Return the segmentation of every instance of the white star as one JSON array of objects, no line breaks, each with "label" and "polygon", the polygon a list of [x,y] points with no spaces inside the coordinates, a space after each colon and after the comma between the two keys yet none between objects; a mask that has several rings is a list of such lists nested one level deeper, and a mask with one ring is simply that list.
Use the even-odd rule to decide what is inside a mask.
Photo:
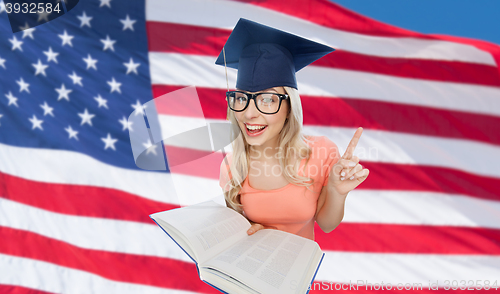
[{"label": "white star", "polygon": [[90,68],[92,68],[96,70],[97,70],[96,65],[96,63],[99,61],[96,59],[92,59],[91,55],[89,53],[87,58],[83,58],[84,62],[85,61],[87,65],[87,71]]},{"label": "white star", "polygon": [[77,16],[77,17],[81,22],[80,28],[81,27],[83,27],[85,25],[89,27],[91,27],[90,22],[91,21],[93,17],[90,17],[86,15],[85,11],[82,12],[84,13],[80,16]]},{"label": "white star", "polygon": [[53,112],[52,114],[53,108],[48,105],[46,101],[45,101],[43,105],[41,103],[40,107],[44,110],[44,115],[45,117],[48,113],[49,114],[54,117],[54,116]]},{"label": "white star", "polygon": [[100,40],[104,45],[103,51],[108,50],[106,49],[111,49],[113,52],[114,50],[113,44],[117,41],[115,40],[111,40],[109,37],[109,35],[107,35],[106,39],[100,39]]},{"label": "white star", "polygon": [[127,119],[124,115],[123,118],[120,120],[118,121],[121,123],[123,127],[123,131],[128,129],[128,130],[132,131],[132,125],[133,123],[127,120]]},{"label": "white star", "polygon": [[98,93],[97,97],[94,97],[94,98],[98,103],[98,107],[100,108],[102,106],[106,108],[107,109],[108,109],[107,102],[107,100],[102,98]]},{"label": "white star", "polygon": [[115,91],[119,92],[121,95],[121,89],[120,91],[121,83],[116,82],[113,76],[112,81],[111,81],[106,82],[108,83],[108,84],[111,88],[110,94],[111,93]]},{"label": "white star", "polygon": [[144,110],[146,107],[141,104],[139,100],[138,99],[135,105],[134,104],[130,105],[134,108],[134,111],[138,111],[136,113],[136,115],[140,114],[144,115]]},{"label": "white star", "polygon": [[157,145],[152,145],[151,141],[149,138],[148,141],[149,142],[143,143],[143,145],[146,149],[147,150],[146,155],[150,153],[154,153],[152,154],[157,155],[156,149],[157,147]]},{"label": "white star", "polygon": [[69,44],[72,48],[72,44],[71,40],[75,37],[74,36],[68,35],[66,31],[67,30],[64,30],[64,34],[60,34],[58,35],[62,40],[62,46],[66,45],[64,44]]},{"label": "white star", "polygon": [[96,115],[88,113],[86,107],[84,113],[78,113],[78,114],[82,119],[81,125],[85,124],[86,123],[92,126],[92,124],[91,119]]},{"label": "white star", "polygon": [[78,135],[78,131],[73,130],[71,126],[69,125],[66,129],[65,127],[65,131],[67,131],[69,135],[69,139],[74,138],[77,140],[78,140],[77,133]]},{"label": "white star", "polygon": [[82,77],[78,76],[75,72],[74,70],[72,74],[73,75],[67,75],[72,79],[73,83],[73,84],[77,84],[81,86],[83,86],[82,81],[81,83]]},{"label": "white star", "polygon": [[18,106],[17,102],[18,98],[14,97],[10,91],[9,92],[8,94],[5,94],[6,97],[9,101],[8,106],[11,106],[9,105],[14,104],[17,108]]},{"label": "white star", "polygon": [[2,59],[0,56],[0,66],[4,68],[5,69],[6,68],[5,65],[6,59]]},{"label": "white star", "polygon": [[[2,116],[4,115],[0,114],[0,118],[4,117]],[[1,10],[0,12],[1,14]],[[0,125],[1,127],[1,123]]]},{"label": "white star", "polygon": [[127,13],[126,19],[120,19],[120,22],[124,25],[123,30],[123,31],[127,29],[132,29],[130,30],[134,31],[133,24],[137,21],[135,20],[130,19],[128,14]]},{"label": "white star", "polygon": [[98,7],[101,7],[105,5],[109,7],[110,9],[111,7],[110,2],[112,1],[110,0],[100,0],[100,6]]},{"label": "white star", "polygon": [[60,89],[56,88],[55,87],[55,91],[57,91],[59,95],[58,97],[58,101],[62,99],[66,99],[67,101],[71,100],[69,98],[69,93],[70,93],[73,91],[69,89],[66,89],[64,84],[63,83]]},{"label": "white star", "polygon": [[35,76],[41,73],[44,76],[46,76],[45,69],[49,66],[47,65],[42,64],[40,59],[38,59],[38,63],[36,64],[32,64],[35,68],[36,69]]},{"label": "white star", "polygon": [[104,150],[105,148],[105,150],[109,148],[116,150],[114,145],[118,140],[111,137],[110,133],[109,132],[106,138],[101,138],[101,139],[105,144]]},{"label": "white star", "polygon": [[51,47],[50,46],[48,51],[43,51],[43,52],[47,57],[47,62],[54,61],[56,63],[58,63],[57,59],[57,55],[59,55],[59,53],[52,51]]},{"label": "white star", "polygon": [[38,129],[43,130],[42,126],[43,120],[38,120],[34,114],[32,118],[29,118],[29,121],[33,124],[32,129],[33,131],[36,128],[40,128]]},{"label": "white star", "polygon": [[22,51],[22,47],[20,46],[24,43],[21,41],[17,40],[16,36],[14,35],[12,39],[9,39],[10,43],[11,41],[12,47],[12,51],[16,50],[14,49],[20,49],[18,50]]},{"label": "white star", "polygon": [[127,71],[126,74],[130,74],[128,73],[133,72],[136,74],[138,74],[137,69],[138,66],[140,66],[140,63],[134,63],[132,58],[131,57],[129,63],[122,63],[127,67]]},{"label": "white star", "polygon": [[0,15],[4,10],[5,12],[5,5],[3,1],[1,1],[0,4]]},{"label": "white star", "polygon": [[23,39],[28,36],[32,39],[34,39],[33,34],[33,33],[35,30],[35,28],[30,28],[27,22],[25,22],[25,26],[23,27],[19,27],[22,31],[23,29]]},{"label": "white star", "polygon": [[29,85],[29,84],[24,82],[23,78],[21,77],[19,81],[16,81],[20,87],[20,92],[25,91],[29,93],[30,93],[29,88],[28,89]]},{"label": "white star", "polygon": [[43,20],[46,22],[48,22],[49,21],[48,16],[51,14],[45,11],[44,11],[40,13],[38,13],[38,17],[37,22],[39,22]]}]

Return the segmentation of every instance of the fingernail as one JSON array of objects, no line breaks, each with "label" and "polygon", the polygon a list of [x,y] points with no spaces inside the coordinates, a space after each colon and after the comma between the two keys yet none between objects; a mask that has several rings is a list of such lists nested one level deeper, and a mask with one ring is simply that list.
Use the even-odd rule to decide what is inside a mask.
[{"label": "fingernail", "polygon": [[341,177],[342,182],[345,178],[343,177]]},{"label": "fingernail", "polygon": [[342,176],[344,177],[345,176],[345,172],[342,172],[341,175]]},{"label": "fingernail", "polygon": [[253,230],[248,230],[248,233],[251,234],[253,233]]},{"label": "fingernail", "polygon": [[354,178],[354,176],[352,176],[351,175],[350,180],[353,180]]},{"label": "fingernail", "polygon": [[355,165],[358,163],[354,162],[349,162],[348,166],[349,165],[351,167],[357,166]]}]

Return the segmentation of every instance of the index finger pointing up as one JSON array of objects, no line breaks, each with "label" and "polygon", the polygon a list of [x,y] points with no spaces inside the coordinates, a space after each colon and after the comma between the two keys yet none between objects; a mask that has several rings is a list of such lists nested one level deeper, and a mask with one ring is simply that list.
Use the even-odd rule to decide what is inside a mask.
[{"label": "index finger pointing up", "polygon": [[351,159],[353,155],[355,149],[361,136],[363,129],[362,127],[359,127],[356,131],[347,148],[346,151],[342,157],[344,159]]}]

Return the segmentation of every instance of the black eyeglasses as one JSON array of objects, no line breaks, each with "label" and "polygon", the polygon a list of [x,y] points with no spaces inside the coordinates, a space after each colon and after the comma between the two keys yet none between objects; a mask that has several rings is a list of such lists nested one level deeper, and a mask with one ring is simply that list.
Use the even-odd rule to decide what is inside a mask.
[{"label": "black eyeglasses", "polygon": [[265,92],[253,94],[248,93],[240,91],[227,91],[226,94],[226,99],[231,110],[238,112],[242,112],[248,107],[250,100],[254,100],[256,107],[261,113],[266,114],[275,114],[279,111],[281,104],[282,100],[289,99],[289,96],[285,94],[274,93],[270,92]]}]

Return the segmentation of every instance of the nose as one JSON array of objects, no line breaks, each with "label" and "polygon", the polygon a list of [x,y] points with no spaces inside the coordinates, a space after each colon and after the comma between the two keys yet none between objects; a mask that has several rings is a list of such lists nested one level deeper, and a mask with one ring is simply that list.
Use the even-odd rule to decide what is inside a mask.
[{"label": "nose", "polygon": [[255,100],[256,99],[251,99],[247,108],[244,112],[245,112],[244,114],[246,119],[249,120],[256,117],[260,115],[260,113],[256,107]]}]

